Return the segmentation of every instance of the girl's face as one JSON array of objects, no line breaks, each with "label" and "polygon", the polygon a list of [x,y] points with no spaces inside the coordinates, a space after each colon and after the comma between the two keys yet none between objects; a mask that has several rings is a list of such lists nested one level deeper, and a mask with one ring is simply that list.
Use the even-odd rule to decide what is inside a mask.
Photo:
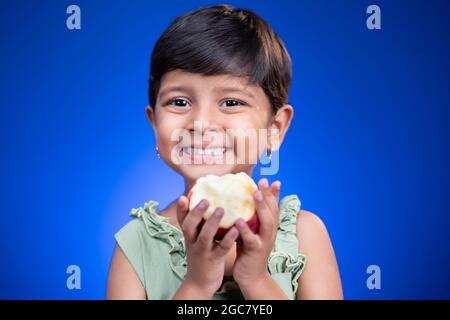
[{"label": "girl's face", "polygon": [[177,70],[163,74],[154,110],[148,105],[146,109],[147,115],[153,127],[160,156],[171,167],[183,176],[190,185],[198,178],[207,174],[221,175],[229,173],[247,172],[250,176],[257,161],[267,149],[278,149],[292,117],[292,107],[285,105],[276,115],[272,114],[269,100],[261,87],[248,84],[244,78],[227,75],[208,76]]}]

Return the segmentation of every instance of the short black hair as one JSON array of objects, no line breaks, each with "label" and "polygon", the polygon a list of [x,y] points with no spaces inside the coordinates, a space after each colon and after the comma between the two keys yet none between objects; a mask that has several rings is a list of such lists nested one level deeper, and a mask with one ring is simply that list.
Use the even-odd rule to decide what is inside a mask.
[{"label": "short black hair", "polygon": [[292,75],[292,66],[290,57],[282,41],[272,29],[268,23],[251,11],[246,9],[235,9],[230,5],[225,4],[199,8],[176,18],[157,40],[152,52],[150,70],[149,88],[148,92],[150,105],[155,108],[161,78],[167,72],[177,69],[193,73],[208,75],[216,75],[227,74],[248,77],[249,83],[259,85],[269,98],[273,114],[288,101],[288,93]]}]

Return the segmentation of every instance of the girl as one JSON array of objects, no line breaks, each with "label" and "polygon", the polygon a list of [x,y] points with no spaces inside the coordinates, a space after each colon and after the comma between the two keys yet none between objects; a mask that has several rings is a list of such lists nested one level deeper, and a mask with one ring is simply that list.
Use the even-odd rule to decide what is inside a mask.
[{"label": "girl", "polygon": [[[207,174],[222,175],[228,173],[244,172],[251,176],[255,165],[250,159],[255,156],[259,158],[266,149],[269,154],[280,148],[293,116],[293,107],[287,103],[291,76],[291,61],[284,44],[267,23],[251,11],[233,8],[227,4],[197,9],[175,19],[157,41],[152,54],[149,87],[149,104],[145,111],[155,133],[158,156],[185,179],[185,193],[160,212],[157,201],[150,201],[130,212],[135,218],[116,234],[117,243],[111,263],[107,289],[107,299],[342,299],[342,292],[340,278],[334,253],[325,225],[313,214],[300,208],[300,201],[296,195],[285,196],[279,203],[280,181],[275,181],[270,186],[266,178],[260,180],[254,198],[261,225],[258,234],[254,234],[243,220],[238,220],[221,241],[213,240],[223,213],[223,208],[216,208],[213,217],[196,230],[209,203],[204,199],[192,210],[188,211],[189,201],[186,195],[198,178]],[[265,148],[253,148],[246,143],[251,132],[256,133],[256,144]]]}]

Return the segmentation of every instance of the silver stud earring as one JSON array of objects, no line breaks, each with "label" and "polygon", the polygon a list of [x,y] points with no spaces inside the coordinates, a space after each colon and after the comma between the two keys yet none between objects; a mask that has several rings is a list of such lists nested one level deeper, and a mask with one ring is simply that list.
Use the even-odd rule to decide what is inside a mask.
[{"label": "silver stud earring", "polygon": [[161,159],[159,151],[158,146],[156,146],[156,151],[158,159]]},{"label": "silver stud earring", "polygon": [[273,150],[272,146],[269,148],[267,148],[267,155],[268,159],[271,159],[272,157]]}]

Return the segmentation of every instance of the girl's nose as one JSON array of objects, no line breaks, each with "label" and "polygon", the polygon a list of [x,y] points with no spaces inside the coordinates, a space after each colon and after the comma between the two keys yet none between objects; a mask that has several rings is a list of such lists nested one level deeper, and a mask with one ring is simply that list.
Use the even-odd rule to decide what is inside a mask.
[{"label": "girl's nose", "polygon": [[203,133],[207,131],[217,131],[221,129],[220,122],[220,115],[216,114],[214,107],[209,105],[205,105],[201,106],[198,106],[191,114],[187,128],[188,130]]}]

